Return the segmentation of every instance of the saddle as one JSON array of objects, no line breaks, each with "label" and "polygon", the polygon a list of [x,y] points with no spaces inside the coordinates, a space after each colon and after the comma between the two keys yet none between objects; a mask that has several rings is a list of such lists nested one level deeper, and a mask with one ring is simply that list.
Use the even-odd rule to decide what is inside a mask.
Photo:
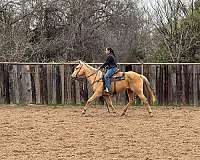
[{"label": "saddle", "polygon": [[[121,72],[120,69],[117,69],[115,73],[114,73],[112,77],[110,77],[111,82],[124,80],[125,78],[124,74],[125,76],[124,72]],[[102,77],[104,77],[105,73],[104,71]]]},{"label": "saddle", "polygon": [[[116,81],[126,80],[125,79],[125,73],[120,71],[120,69],[116,69],[118,70],[112,75],[114,76],[110,77],[111,83],[112,81],[114,85],[113,88],[113,94],[116,94]],[[104,84],[104,89],[102,90],[105,90],[105,83],[103,80]]]},{"label": "saddle", "polygon": [[121,72],[120,69],[117,69],[117,70],[114,74],[110,79],[111,79],[111,82],[124,80],[125,79],[124,72]]}]

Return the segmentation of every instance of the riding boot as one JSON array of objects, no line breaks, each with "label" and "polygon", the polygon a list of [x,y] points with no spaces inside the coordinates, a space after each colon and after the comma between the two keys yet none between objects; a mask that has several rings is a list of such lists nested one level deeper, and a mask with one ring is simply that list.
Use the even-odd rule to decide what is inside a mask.
[{"label": "riding boot", "polygon": [[103,94],[106,95],[112,95],[111,91],[108,91],[110,90],[106,87]]}]

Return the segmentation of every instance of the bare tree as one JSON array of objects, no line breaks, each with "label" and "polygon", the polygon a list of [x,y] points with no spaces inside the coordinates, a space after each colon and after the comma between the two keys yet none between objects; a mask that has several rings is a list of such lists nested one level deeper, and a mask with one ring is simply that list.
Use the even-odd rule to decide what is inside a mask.
[{"label": "bare tree", "polygon": [[145,36],[144,31],[144,20],[143,13],[140,9],[136,0],[44,0],[32,0],[28,1],[24,0],[12,1],[5,0],[0,2],[0,41],[2,42],[0,45],[0,60],[5,61],[37,61],[41,62],[58,61],[69,61],[78,59],[82,59],[88,61],[100,61],[102,58],[102,49],[107,46],[112,46],[122,61],[128,60],[127,59],[129,51],[136,48],[141,48],[143,45],[143,40]]},{"label": "bare tree", "polygon": [[153,23],[155,28],[159,35],[159,37],[162,41],[167,52],[168,52],[170,56],[170,60],[173,62],[184,62],[191,61],[190,56],[191,58],[191,50],[195,47],[200,45],[199,36],[197,32],[195,32],[195,23],[191,22],[190,24],[186,21],[189,14],[187,5],[185,4],[180,0],[159,0],[158,2],[157,0],[157,5],[152,6],[154,13]]}]

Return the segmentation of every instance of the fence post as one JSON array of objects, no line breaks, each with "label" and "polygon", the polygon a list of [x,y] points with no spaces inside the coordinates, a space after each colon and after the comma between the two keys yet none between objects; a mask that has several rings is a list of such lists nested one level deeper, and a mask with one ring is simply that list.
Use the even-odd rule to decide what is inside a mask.
[{"label": "fence post", "polygon": [[145,74],[144,73],[144,65],[145,64],[141,63],[141,75]]}]

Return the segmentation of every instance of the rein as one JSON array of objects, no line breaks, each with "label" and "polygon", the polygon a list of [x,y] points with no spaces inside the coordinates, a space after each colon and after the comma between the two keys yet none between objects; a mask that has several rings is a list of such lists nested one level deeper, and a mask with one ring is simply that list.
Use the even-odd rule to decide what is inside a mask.
[{"label": "rein", "polygon": [[91,83],[92,87],[94,84],[97,76],[99,69],[96,73],[94,81]]},{"label": "rein", "polygon": [[[77,76],[83,66],[82,64],[81,66],[76,74],[75,78],[82,78]],[[90,77],[96,73],[97,74],[99,72],[95,72],[90,75],[84,78],[89,78]]]},{"label": "rein", "polygon": [[77,76],[83,66],[82,64],[81,66],[76,74],[75,78],[79,79],[78,78],[80,77]]},{"label": "rein", "polygon": [[98,72],[99,71],[95,72],[90,75],[84,78],[86,78],[86,79],[90,77],[95,74],[96,74],[95,78],[95,80]]},{"label": "rein", "polygon": [[[94,79],[93,83],[90,85],[93,86],[96,82],[99,82],[102,78],[99,79],[95,81]],[[96,79],[96,78],[95,78]]]},{"label": "rein", "polygon": [[91,84],[92,87],[96,82],[98,82],[103,78],[101,78],[97,80],[96,79],[97,75],[99,70],[98,71],[91,74],[90,76],[86,77],[87,78],[95,74],[96,74],[94,80]]},{"label": "rein", "polygon": [[[97,75],[99,70],[96,71],[98,72],[95,72],[84,78],[86,78],[86,79],[90,77],[95,74],[96,74],[94,81],[90,84],[93,86],[96,82],[98,82],[103,78],[101,78],[97,80],[96,79]],[[75,78],[78,79],[79,79],[82,78],[77,76],[83,66],[83,63],[76,74]]]}]

